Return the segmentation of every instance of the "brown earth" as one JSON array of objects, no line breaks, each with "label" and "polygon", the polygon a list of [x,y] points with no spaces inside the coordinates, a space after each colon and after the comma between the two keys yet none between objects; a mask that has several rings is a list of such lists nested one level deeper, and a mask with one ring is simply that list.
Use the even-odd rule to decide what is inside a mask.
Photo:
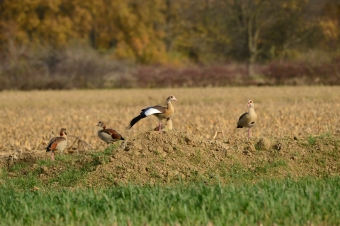
[{"label": "brown earth", "polygon": [[[187,132],[173,131],[159,132],[151,131],[142,133],[127,141],[118,145],[119,147],[113,150],[111,154],[98,158],[98,163],[83,181],[70,187],[98,187],[129,183],[140,184],[172,184],[180,182],[194,182],[215,183],[219,181],[223,183],[245,181],[254,182],[258,180],[269,178],[277,179],[286,177],[295,178],[310,176],[324,176],[339,175],[340,171],[339,153],[340,133],[328,134],[312,137],[299,137],[295,136],[280,138],[253,138],[249,140],[243,139],[208,140],[197,137]],[[0,163],[2,168],[11,166],[16,163],[25,162],[28,166],[21,170],[20,174],[24,175],[31,171],[40,170],[39,180],[47,181],[65,170],[68,166],[56,161],[49,166],[38,167],[37,161],[50,159],[50,155],[43,152],[26,152],[22,154],[18,153],[6,159],[2,159]],[[73,156],[72,165],[79,168],[94,160],[91,153],[82,153],[78,154],[68,152]],[[14,177],[19,176],[14,173],[9,175]]]},{"label": "brown earth", "polygon": [[16,152],[26,153],[43,151],[50,139],[58,134],[61,128],[67,128],[70,144],[74,143],[76,136],[91,146],[91,148],[84,148],[76,142],[72,148],[79,151],[100,150],[106,147],[105,143],[98,139],[96,126],[99,121],[105,121],[108,127],[114,129],[128,139],[133,139],[140,134],[150,130],[158,124],[157,117],[148,117],[140,121],[130,130],[126,129],[131,119],[138,115],[143,108],[159,104],[164,106],[166,97],[174,94],[178,100],[174,105],[173,128],[178,131],[187,131],[199,139],[212,139],[217,131],[222,133],[215,139],[220,140],[222,136],[237,140],[243,139],[246,135],[246,130],[236,130],[236,124],[239,116],[247,110],[246,104],[250,98],[255,102],[255,108],[258,118],[255,127],[251,130],[254,137],[281,137],[298,135],[311,136],[327,133],[335,134],[339,129],[340,87],[318,86],[320,87],[244,87],[169,89],[90,90],[54,91],[34,91],[28,92],[10,91],[0,92],[0,159]]},{"label": "brown earth", "polygon": [[[48,183],[55,180],[70,167],[78,170],[88,169],[84,179],[66,186],[96,186],[117,184],[130,182],[143,184],[147,183],[172,184],[180,181],[214,183],[219,180],[223,183],[260,180],[264,178],[273,178],[338,175],[340,171],[339,134],[340,87],[243,87],[172,89],[92,90],[18,92],[14,91],[0,92],[0,164],[2,168],[11,168],[9,177],[24,176],[34,171],[41,181]],[[156,117],[148,117],[140,121],[130,130],[126,129],[129,122],[145,107],[157,104],[164,104],[165,98],[170,95],[175,95],[178,100],[174,105],[173,130],[161,133],[149,131],[159,123]],[[59,155],[54,163],[50,162],[50,154],[44,150],[49,140],[57,134],[61,127],[67,128],[69,143],[66,160]],[[118,131],[127,141],[124,148],[117,144],[118,148],[109,147],[98,137],[96,124],[103,119],[109,127]],[[253,99],[258,117],[256,124],[252,129],[252,138],[248,143],[245,129],[236,129],[236,123],[240,115],[247,110],[246,104],[249,99]],[[15,163],[25,163],[20,172]],[[42,165],[40,160],[48,160]],[[112,148],[112,154],[106,154]]]}]

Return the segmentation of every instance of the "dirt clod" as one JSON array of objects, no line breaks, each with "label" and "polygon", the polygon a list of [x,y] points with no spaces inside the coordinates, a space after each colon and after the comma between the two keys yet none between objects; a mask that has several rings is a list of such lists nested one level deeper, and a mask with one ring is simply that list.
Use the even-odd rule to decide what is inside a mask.
[{"label": "dirt clod", "polygon": [[271,147],[271,141],[267,138],[263,137],[265,138],[261,138],[258,142],[257,144],[260,149],[263,150],[269,150]]},{"label": "dirt clod", "polygon": [[43,173],[47,173],[48,171],[48,167],[44,166],[43,165],[40,169],[40,172]]},{"label": "dirt clod", "polygon": [[280,142],[277,143],[273,145],[274,150],[279,151],[281,151],[283,148],[283,144]]}]

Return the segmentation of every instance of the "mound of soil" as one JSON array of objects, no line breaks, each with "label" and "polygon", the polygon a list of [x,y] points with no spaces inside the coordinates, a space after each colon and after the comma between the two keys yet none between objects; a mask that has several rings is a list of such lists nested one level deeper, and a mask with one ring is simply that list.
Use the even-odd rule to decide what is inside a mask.
[{"label": "mound of soil", "polygon": [[96,170],[88,175],[87,186],[97,186],[126,183],[149,184],[170,184],[178,182],[200,181],[207,183],[218,181],[224,183],[237,180],[238,175],[241,179],[248,178],[250,182],[262,178],[283,178],[288,176],[295,178],[307,176],[321,176],[340,173],[340,165],[333,155],[337,155],[338,141],[331,137],[318,139],[312,144],[306,139],[294,137],[289,137],[282,139],[256,138],[249,141],[245,139],[220,141],[216,140],[201,140],[189,133],[177,131],[172,131],[163,133],[153,132],[143,133],[126,143],[125,147],[115,150],[108,163],[98,166]]},{"label": "mound of soil", "polygon": [[196,179],[198,175],[204,175],[208,169],[227,156],[229,145],[218,141],[199,140],[189,133],[184,133],[177,131],[163,132],[161,133],[152,131],[140,134],[132,140],[127,142],[122,148],[116,150],[110,159],[109,163],[98,166],[97,170],[90,174],[88,178],[88,186],[112,183],[127,183],[131,182],[143,184],[152,184],[161,182],[170,182],[174,180],[185,180]]},{"label": "mound of soil", "polygon": [[[153,131],[142,133],[132,139],[127,141],[113,151],[97,160],[85,179],[74,186],[79,187],[98,187],[122,184],[172,184],[180,182],[226,183],[230,181],[244,180],[253,181],[266,178],[281,178],[288,177],[295,178],[309,176],[318,176],[339,175],[340,169],[340,164],[338,160],[340,139],[339,134],[304,138],[297,137],[275,138],[254,138],[249,141],[245,139],[225,140],[201,140],[188,132],[172,131],[157,132]],[[51,158],[46,153],[41,152],[37,153],[26,153],[4,159],[0,162],[2,168],[15,163],[24,162],[28,164],[26,171],[30,169],[36,170],[38,160]],[[46,180],[57,175],[59,171],[68,166],[59,166],[54,163],[50,168],[44,167],[40,169],[40,178]],[[80,164],[78,168],[84,167],[88,163],[94,163],[94,156],[90,153],[85,153],[81,158],[74,161],[72,165]]]}]

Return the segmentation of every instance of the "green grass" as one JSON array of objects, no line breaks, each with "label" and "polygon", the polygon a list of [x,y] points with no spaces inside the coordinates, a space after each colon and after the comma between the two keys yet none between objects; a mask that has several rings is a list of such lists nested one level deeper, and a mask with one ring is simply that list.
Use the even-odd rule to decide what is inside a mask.
[{"label": "green grass", "polygon": [[239,163],[234,163],[236,164],[231,165],[228,172],[227,172],[226,176],[228,176],[231,180],[236,181],[245,180],[249,180],[253,179],[256,175],[252,172],[244,167],[244,166]]},{"label": "green grass", "polygon": [[[221,161],[207,169],[206,173],[202,174],[191,168],[184,181],[179,174],[177,180],[165,186],[157,185],[140,186],[136,185],[116,185],[114,175],[106,175],[113,182],[97,189],[87,187],[86,182],[87,174],[95,170],[98,165],[107,163],[115,150],[115,146],[110,146],[104,150],[84,155],[71,155],[57,156],[55,161],[38,160],[29,164],[25,162],[19,162],[0,171],[0,225],[115,225],[146,225],[207,225],[211,223],[215,225],[257,225],[261,223],[265,225],[338,225],[340,221],[340,177],[330,177],[328,172],[316,174],[314,178],[301,178],[296,181],[287,176],[285,180],[274,180],[268,179],[278,171],[285,171],[288,167],[288,160],[277,156],[267,161],[260,159],[251,162],[252,167],[245,167],[242,163],[235,160],[233,164],[227,164]],[[320,158],[307,160],[318,166],[324,166],[327,162],[326,153]],[[152,179],[163,180],[159,178],[160,172],[151,164],[149,166]],[[189,161],[196,163],[201,162],[201,152],[197,152]],[[331,153],[333,158],[337,157],[335,147]],[[220,185],[219,180],[224,180],[224,185]],[[82,190],[78,185],[84,185]],[[122,165],[122,171],[126,168]]]},{"label": "green grass", "polygon": [[[86,177],[88,173],[94,171],[98,165],[109,162],[109,158],[116,149],[116,145],[111,145],[99,152],[89,153],[85,159],[83,155],[58,155],[55,161],[47,160],[37,160],[36,164],[29,164],[25,162],[15,163],[11,167],[2,169],[2,173],[0,174],[0,178],[8,187],[12,187],[14,189],[31,189],[35,186],[48,188],[51,187],[60,189],[66,187],[71,187],[83,181]],[[48,174],[52,174],[47,181],[39,177],[42,172],[42,167],[47,167]],[[12,176],[14,172],[15,176]]]},{"label": "green grass", "polygon": [[89,189],[72,191],[65,189],[61,190],[33,191],[28,190],[19,192],[4,185],[0,186],[1,201],[0,206],[0,225],[112,225],[116,223],[121,226],[130,223],[134,225],[173,225],[177,224],[186,225],[206,225],[210,222],[215,225],[256,225],[260,222],[264,225],[303,225],[310,224],[337,225],[340,221],[340,177],[333,178],[315,179],[307,178],[296,181],[288,179],[280,181],[264,181],[254,184],[206,186],[202,184],[180,185],[168,187],[154,186],[122,186],[97,190]]},{"label": "green grass", "polygon": [[310,146],[311,144],[311,146],[314,145],[315,145],[317,139],[315,138],[317,137],[309,136],[307,139],[307,140]]},{"label": "green grass", "polygon": [[328,144],[329,140],[332,139],[332,135],[329,133],[325,133],[315,136],[309,136],[307,139],[308,144],[312,146],[316,144],[318,140],[322,140],[324,142],[322,143]]}]

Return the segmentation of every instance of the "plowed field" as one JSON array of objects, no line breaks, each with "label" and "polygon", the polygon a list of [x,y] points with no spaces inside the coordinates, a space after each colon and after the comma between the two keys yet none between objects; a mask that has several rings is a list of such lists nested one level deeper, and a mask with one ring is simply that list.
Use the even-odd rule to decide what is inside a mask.
[{"label": "plowed field", "polygon": [[[337,159],[339,150],[340,122],[339,118],[340,106],[340,87],[251,87],[247,88],[217,88],[118,90],[36,91],[26,92],[7,91],[0,93],[0,154],[2,166],[8,164],[10,155],[12,161],[29,161],[33,170],[38,159],[49,159],[51,155],[43,150],[51,137],[56,136],[61,127],[66,127],[69,135],[67,154],[83,154],[85,162],[87,154],[105,149],[108,145],[97,137],[97,123],[101,120],[106,122],[109,128],[115,129],[126,139],[126,143],[113,151],[112,156],[97,167],[88,177],[87,184],[94,185],[135,181],[139,183],[165,183],[180,179],[187,180],[209,180],[217,176],[227,183],[230,170],[242,170],[249,175],[250,180],[255,179],[254,175],[263,175],[267,177],[278,177],[335,174],[340,173],[340,165]],[[132,118],[139,114],[141,109],[158,104],[165,105],[165,99],[170,95],[174,95],[178,101],[174,103],[175,113],[173,120],[173,130],[161,133],[152,131],[158,124],[157,118],[152,116],[143,119],[128,131],[127,126]],[[235,129],[239,116],[247,110],[246,105],[249,99],[253,99],[258,118],[250,140],[246,139],[246,129]],[[52,173],[45,173],[45,177],[50,177]]]}]

